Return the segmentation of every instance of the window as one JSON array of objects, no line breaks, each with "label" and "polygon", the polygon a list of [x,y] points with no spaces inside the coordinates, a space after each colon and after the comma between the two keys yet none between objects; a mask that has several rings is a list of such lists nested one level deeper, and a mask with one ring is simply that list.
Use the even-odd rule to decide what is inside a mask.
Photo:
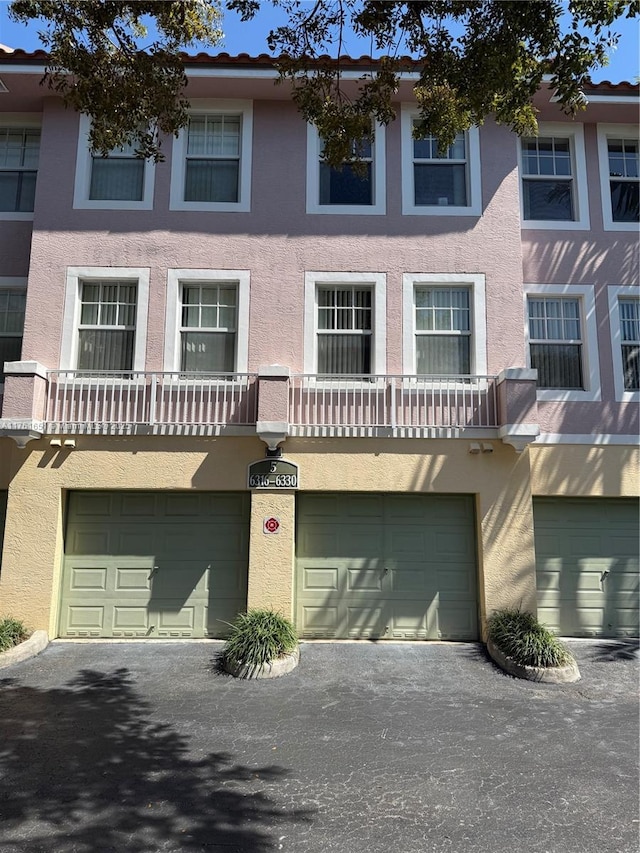
[{"label": "window", "polygon": [[133,366],[133,352],[136,322],[136,284],[124,281],[82,281],[81,286],[81,307],[77,367],[81,370],[95,370],[114,371],[131,370]]},{"label": "window", "polygon": [[5,362],[19,361],[21,357],[22,344],[26,298],[26,282],[16,281],[10,284],[8,279],[0,280],[0,383],[4,381],[4,375],[3,371]]},{"label": "window", "polygon": [[480,274],[404,274],[403,279],[403,325],[404,329],[403,370],[406,375],[458,376],[463,375],[487,375],[486,349],[485,276]]},{"label": "window", "polygon": [[168,280],[164,362],[166,371],[224,374],[247,372],[249,313],[249,272],[244,270],[172,269],[168,273]]},{"label": "window", "polygon": [[[352,162],[345,162],[340,169],[331,167],[323,161],[323,142],[313,125],[308,125],[307,213],[366,214],[383,214],[385,210],[384,137],[384,127],[376,124],[373,141],[364,140],[360,145],[354,147]],[[355,168],[353,164],[357,160],[361,168]]]},{"label": "window", "polygon": [[304,372],[330,376],[380,375],[385,373],[386,361],[385,342],[386,316],[386,277],[379,273],[317,273],[307,272],[305,278],[305,335]]},{"label": "window", "polygon": [[235,367],[237,307],[237,289],[235,284],[230,282],[215,284],[183,284],[181,290],[181,313],[180,346],[181,352],[180,369],[184,371],[217,373],[233,371]]},{"label": "window", "polygon": [[605,230],[629,230],[637,233],[640,216],[640,163],[638,131],[637,126],[621,125],[598,125],[598,144],[602,194],[603,200],[603,217]]},{"label": "window", "polygon": [[594,289],[589,285],[525,285],[526,313],[525,329],[529,366],[538,371],[538,399],[548,401],[589,401],[600,400],[600,383]]},{"label": "window", "polygon": [[416,373],[421,374],[443,374],[450,375],[470,373],[470,339],[471,335],[469,293],[468,288],[441,288],[420,286],[416,288],[415,297],[416,361]]},{"label": "window", "polygon": [[529,336],[531,367],[538,370],[538,387],[543,388],[574,389],[583,389],[582,360],[582,342],[579,303],[578,299],[561,298],[538,298],[530,297],[528,301]]},{"label": "window", "polygon": [[153,205],[154,177],[155,167],[152,161],[148,161],[136,155],[134,144],[115,148],[105,157],[90,150],[89,143],[90,119],[83,114],[80,118],[80,125],[76,169],[76,178],[74,196],[74,209],[136,209],[143,210],[152,209]]},{"label": "window", "polygon": [[40,127],[10,127],[0,127],[0,214],[19,214],[32,213],[34,209],[36,180],[40,145]]},{"label": "window", "polygon": [[640,288],[631,286],[609,286],[609,314],[611,327],[615,398],[620,402],[640,402]]},{"label": "window", "polygon": [[372,310],[372,288],[352,285],[339,285],[337,286],[319,286],[318,291],[318,373],[335,375],[344,374],[371,374]]},{"label": "window", "polygon": [[640,391],[640,299],[619,299],[619,305],[624,386],[625,391]]},{"label": "window", "polygon": [[445,152],[441,153],[436,138],[430,135],[422,139],[415,139],[414,132],[420,121],[416,113],[415,106],[405,104],[402,108],[401,123],[403,156],[402,161],[403,214],[442,215],[481,215],[481,207],[479,137],[478,128],[471,128],[468,132],[458,134],[454,142]]},{"label": "window", "polygon": [[171,208],[184,210],[239,211],[248,211],[250,206],[252,111],[251,102],[217,102],[221,109],[199,109],[195,100],[187,126],[174,142],[173,166],[171,192]]},{"label": "window", "polygon": [[149,270],[144,268],[90,267],[70,267],[67,271],[67,280],[60,366],[62,370],[101,371],[143,371],[145,362],[149,283]]},{"label": "window", "polygon": [[526,227],[537,228],[588,228],[588,208],[586,198],[586,186],[583,135],[581,126],[568,129],[564,125],[540,123],[540,136],[523,138],[520,142],[520,168],[522,180],[522,218]]}]

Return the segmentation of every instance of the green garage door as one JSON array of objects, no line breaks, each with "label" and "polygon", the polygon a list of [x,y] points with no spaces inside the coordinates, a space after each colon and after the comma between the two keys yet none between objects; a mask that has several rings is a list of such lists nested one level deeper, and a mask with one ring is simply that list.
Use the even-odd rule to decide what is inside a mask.
[{"label": "green garage door", "polygon": [[536,547],[538,615],[541,621],[560,634],[566,636],[621,637],[639,634],[638,608],[639,534],[639,504],[637,500],[595,499],[538,499],[534,500],[535,543]]},{"label": "green garage door", "polygon": [[307,494],[298,495],[296,590],[296,624],[301,637],[330,638],[448,639],[477,640],[477,610],[473,499],[469,496],[364,494]]},{"label": "green garage door", "polygon": [[74,637],[170,638],[223,636],[237,612],[246,608],[249,517],[249,495],[236,493],[103,492],[73,492],[69,497],[59,636]]}]

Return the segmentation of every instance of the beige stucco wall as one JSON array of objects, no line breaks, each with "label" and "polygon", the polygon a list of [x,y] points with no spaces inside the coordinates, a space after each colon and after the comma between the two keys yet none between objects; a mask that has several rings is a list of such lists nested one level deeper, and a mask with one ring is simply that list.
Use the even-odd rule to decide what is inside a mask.
[{"label": "beige stucco wall", "polygon": [[[356,491],[462,493],[475,495],[480,611],[482,622],[487,613],[499,606],[535,607],[535,562],[531,495],[614,496],[639,494],[639,454],[638,448],[565,446],[533,448],[519,456],[512,448],[493,440],[491,453],[470,454],[468,440],[436,440],[296,438],[285,442],[285,456],[300,465],[301,490],[310,491]],[[19,616],[33,628],[44,628],[55,636],[63,545],[64,503],[67,491],[81,489],[245,490],[247,464],[264,457],[264,444],[256,438],[109,437],[77,436],[75,450],[52,449],[46,440],[31,442],[21,451],[10,440],[0,441],[0,485],[10,485],[0,590],[0,612]],[[260,492],[252,495],[248,592],[248,606],[271,606],[292,616],[295,543],[295,493]],[[272,514],[281,520],[279,534],[264,534],[262,521]]]}]

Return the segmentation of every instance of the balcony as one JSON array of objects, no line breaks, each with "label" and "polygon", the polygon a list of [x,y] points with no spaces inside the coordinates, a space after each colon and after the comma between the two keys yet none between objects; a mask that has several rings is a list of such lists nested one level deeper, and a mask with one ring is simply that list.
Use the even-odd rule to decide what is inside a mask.
[{"label": "balcony", "polygon": [[381,376],[326,376],[299,374],[290,377],[289,422],[292,435],[390,435],[400,437],[456,437],[463,434],[489,435],[489,431],[495,432],[499,426],[496,376],[461,375],[432,376],[389,375]]},{"label": "balcony", "polygon": [[219,434],[231,427],[236,433],[244,430],[254,433],[257,414],[257,386],[255,374],[210,375],[173,372],[100,372],[48,370],[45,410],[45,431],[49,433],[88,432],[105,434],[138,433]]}]

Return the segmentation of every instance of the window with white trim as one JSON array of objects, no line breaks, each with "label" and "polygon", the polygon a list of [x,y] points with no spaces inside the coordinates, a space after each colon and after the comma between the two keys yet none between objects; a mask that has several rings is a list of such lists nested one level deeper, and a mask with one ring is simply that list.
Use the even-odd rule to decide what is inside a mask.
[{"label": "window with white trim", "polygon": [[581,319],[579,300],[570,298],[547,298],[530,296],[528,300],[528,312],[530,359],[531,367],[538,370],[538,388],[571,389],[584,390]]},{"label": "window with white trim", "polygon": [[90,120],[88,116],[80,115],[74,198],[74,209],[100,209],[145,210],[152,209],[153,201],[155,164],[137,155],[134,143],[115,148],[106,156],[92,151],[89,144]]},{"label": "window with white trim", "polygon": [[522,214],[523,224],[532,228],[588,228],[588,208],[586,198],[586,174],[582,126],[568,129],[562,125],[541,123],[539,137],[525,137],[520,140],[520,159]]},{"label": "window with white trim", "polygon": [[457,134],[453,144],[441,152],[437,139],[431,135],[416,139],[416,132],[421,122],[414,105],[404,104],[401,111],[403,213],[423,215],[481,215],[481,195],[479,137],[478,128],[474,127],[463,133]]},{"label": "window with white trim", "polygon": [[458,287],[415,286],[415,323],[416,373],[434,375],[458,375],[471,373],[471,317],[469,288]]},{"label": "window with white trim", "polygon": [[386,276],[381,273],[346,273],[306,272],[305,279],[304,372],[329,377],[383,375],[386,369]]},{"label": "window with white trim", "polygon": [[0,280],[0,383],[4,382],[4,362],[19,361],[21,356],[26,298],[26,286],[3,286]]},{"label": "window with white trim", "polygon": [[112,267],[67,267],[64,316],[60,360],[60,370],[139,372],[144,371],[145,363],[150,272],[147,268]]},{"label": "window with white trim", "polygon": [[637,232],[640,215],[640,144],[637,125],[598,125],[598,142],[599,160],[603,206],[603,219],[605,230],[627,230]]},{"label": "window with white trim", "polygon": [[32,213],[34,208],[36,181],[39,156],[41,130],[37,127],[0,126],[0,213]]},{"label": "window with white trim", "polygon": [[630,392],[640,392],[640,298],[620,298],[618,302],[622,361],[624,390]]},{"label": "window with white trim", "polygon": [[127,281],[108,281],[82,281],[80,296],[80,321],[78,331],[78,351],[77,366],[80,370],[103,371],[127,371],[133,369],[134,344],[136,325],[137,284]]},{"label": "window with white trim", "polygon": [[486,375],[487,366],[485,289],[485,278],[484,274],[406,273],[403,278],[403,372],[408,375],[445,376]]},{"label": "window with white trim", "polygon": [[185,283],[181,285],[180,367],[181,371],[190,372],[222,373],[235,371],[236,359],[237,315],[237,285],[231,282]]},{"label": "window with white trim", "polygon": [[249,211],[250,202],[252,111],[251,102],[218,102],[221,109],[198,109],[194,100],[187,127],[182,130],[174,143],[171,192],[171,208],[185,210]]},{"label": "window with white trim", "polygon": [[353,159],[344,162],[340,168],[330,166],[323,158],[323,141],[313,125],[308,125],[307,213],[323,213],[380,214],[385,212],[385,198],[384,127],[376,124],[372,141],[365,139],[353,146]]}]

